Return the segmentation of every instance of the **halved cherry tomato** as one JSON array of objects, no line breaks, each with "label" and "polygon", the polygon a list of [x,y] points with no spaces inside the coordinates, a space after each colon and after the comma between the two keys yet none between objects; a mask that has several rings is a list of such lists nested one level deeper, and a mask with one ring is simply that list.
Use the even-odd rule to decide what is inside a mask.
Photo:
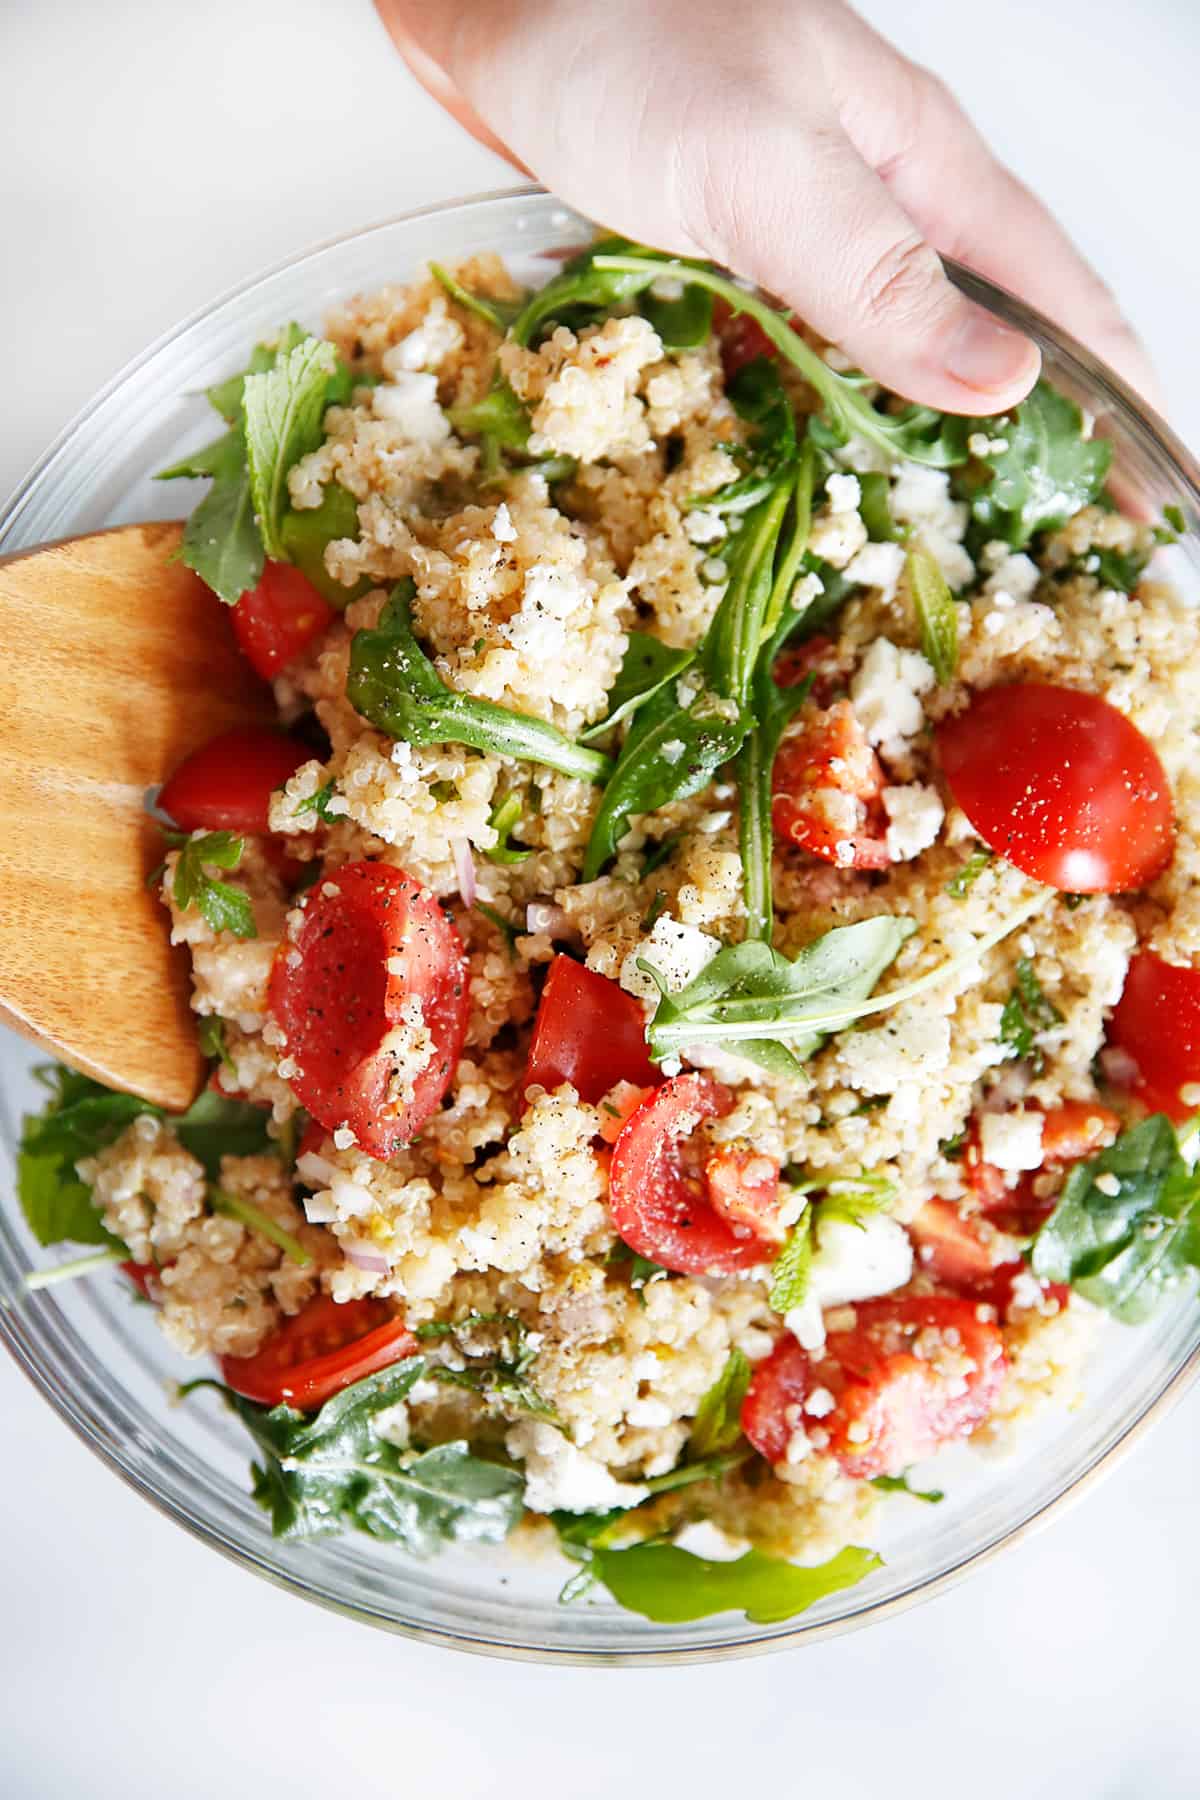
[{"label": "halved cherry tomato", "polygon": [[286,563],[266,562],[258,587],[242,595],[233,609],[233,624],[240,648],[257,673],[270,681],[328,628],[336,615],[313,585],[299,571]]},{"label": "halved cherry tomato", "polygon": [[276,1333],[252,1356],[220,1358],[223,1380],[233,1391],[266,1407],[286,1403],[299,1410],[314,1409],[351,1384],[417,1352],[420,1346],[404,1324],[381,1300],[363,1299],[340,1304],[322,1292],[313,1297],[295,1316],[285,1319]]},{"label": "halved cherry tomato", "polygon": [[[1032,1235],[1055,1208],[1056,1196],[1039,1194],[1034,1186],[1038,1171],[1023,1172],[1011,1187],[1003,1170],[983,1160],[979,1123],[973,1122],[964,1150],[964,1173],[968,1184],[979,1199],[982,1211],[999,1229],[1021,1236]],[[1120,1130],[1119,1116],[1100,1103],[1068,1101],[1043,1113],[1042,1164],[1043,1169],[1060,1169],[1092,1155],[1114,1141]]]},{"label": "halved cherry tomato", "polygon": [[[847,1475],[860,1478],[897,1474],[950,1439],[967,1436],[986,1416],[996,1399],[1005,1371],[1003,1339],[997,1324],[979,1318],[976,1301],[936,1295],[922,1298],[886,1298],[857,1304],[853,1329],[830,1333],[822,1356],[812,1359],[791,1336],[785,1336],[767,1361],[758,1367],[742,1404],[742,1428],[752,1444],[773,1463],[784,1462],[793,1432],[822,1430],[827,1436],[827,1447]],[[803,1412],[805,1399],[819,1386],[833,1395],[834,1407],[819,1418]]]},{"label": "halved cherry tomato", "polygon": [[716,298],[713,311],[714,326],[719,343],[725,381],[730,381],[747,364],[763,356],[773,359],[777,358],[779,353],[774,344],[754,318],[743,312],[734,313],[725,299]]},{"label": "halved cherry tomato", "polygon": [[[460,935],[428,891],[399,869],[370,861],[344,865],[306,895],[299,930],[284,937],[272,969],[268,993],[270,1014],[286,1036],[286,1055],[297,1067],[291,1086],[310,1114],[329,1131],[346,1122],[367,1154],[384,1160],[411,1138],[437,1107],[453,1078],[465,1036],[469,1011],[467,962]],[[407,1076],[388,1038],[405,1030],[404,1005],[416,1001],[433,1044],[432,1059],[412,1077]]]},{"label": "halved cherry tomato", "polygon": [[848,700],[839,701],[827,710],[802,708],[796,727],[782,741],[772,772],[773,822],[775,833],[814,855],[842,867],[876,871],[889,865],[880,797],[884,786],[883,771]]},{"label": "halved cherry tomato", "polygon": [[1197,1111],[1195,1093],[1188,1104],[1182,1091],[1200,1087],[1200,969],[1172,964],[1145,950],[1132,959],[1122,995],[1109,1023],[1108,1040],[1131,1058],[1139,1073],[1134,1093],[1150,1111],[1162,1111],[1178,1123]]},{"label": "halved cherry tomato", "polygon": [[766,1244],[783,1245],[788,1230],[780,1223],[780,1185],[778,1168],[766,1155],[745,1145],[724,1144],[708,1161],[704,1170],[710,1204],[732,1227],[749,1229]]},{"label": "halved cherry tomato", "polygon": [[677,1273],[720,1274],[761,1264],[770,1258],[771,1248],[745,1225],[735,1229],[713,1206],[704,1178],[701,1146],[692,1135],[705,1120],[726,1115],[734,1105],[731,1091],[702,1075],[693,1073],[670,1079],[647,1098],[631,1116],[617,1138],[610,1165],[610,1210],[617,1232],[634,1251]]},{"label": "halved cherry tomato", "polygon": [[154,1263],[140,1263],[133,1261],[122,1261],[118,1266],[147,1301],[156,1305],[161,1303],[163,1296],[160,1278],[161,1274],[160,1267]]},{"label": "halved cherry tomato", "polygon": [[1129,720],[1099,697],[1071,689],[1041,684],[1015,684],[991,688],[975,696],[965,712],[943,721],[935,735],[942,766],[954,798],[979,836],[996,852],[1032,878],[1065,892],[1123,892],[1144,886],[1167,867],[1174,847],[1174,817],[1170,785],[1154,748]]},{"label": "halved cherry tomato", "polygon": [[270,798],[313,753],[308,747],[277,732],[257,727],[238,727],[219,735],[184,759],[160,790],[159,805],[185,832],[227,830],[242,834],[267,834]]},{"label": "halved cherry tomato", "polygon": [[645,1035],[646,1017],[641,1003],[611,980],[560,953],[552,961],[536,1017],[522,1092],[536,1083],[549,1091],[569,1081],[585,1103],[596,1104],[619,1080],[653,1087],[662,1083],[661,1073],[648,1056]]},{"label": "halved cherry tomato", "polygon": [[604,1095],[599,1104],[601,1117],[598,1135],[609,1145],[614,1144],[625,1124],[653,1089],[621,1080]]},{"label": "halved cherry tomato", "polygon": [[[929,1201],[907,1227],[916,1247],[919,1265],[938,1285],[993,1305],[1003,1320],[1011,1306],[1015,1279],[1028,1269],[1020,1257],[994,1263],[986,1235],[986,1224],[968,1217],[951,1201],[936,1199]],[[1061,1308],[1069,1302],[1069,1289],[1061,1285],[1041,1283],[1043,1292],[1057,1299]]]}]

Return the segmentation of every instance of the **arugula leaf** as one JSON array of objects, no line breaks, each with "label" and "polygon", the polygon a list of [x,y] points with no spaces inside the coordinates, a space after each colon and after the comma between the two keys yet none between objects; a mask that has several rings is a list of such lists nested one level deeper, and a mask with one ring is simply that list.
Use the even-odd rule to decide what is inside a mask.
[{"label": "arugula leaf", "polygon": [[479,1328],[500,1328],[505,1354],[481,1360],[473,1349],[463,1346],[464,1354],[470,1359],[462,1369],[434,1363],[430,1365],[426,1373],[434,1379],[475,1392],[486,1401],[517,1410],[560,1427],[563,1421],[537,1390],[527,1375],[538,1354],[529,1341],[523,1321],[515,1314],[475,1312],[455,1321],[434,1321],[417,1328],[415,1334],[421,1341],[452,1336],[460,1340]]},{"label": "arugula leaf", "polygon": [[358,500],[335,480],[323,486],[321,504],[315,508],[289,509],[282,517],[279,534],[283,555],[303,574],[329,604],[339,611],[374,586],[371,576],[363,576],[349,588],[333,578],[326,568],[325,551],[329,543],[341,539],[359,540]]},{"label": "arugula leaf", "polygon": [[287,505],[287,473],[304,456],[319,446],[322,436],[321,426],[330,379],[337,370],[337,357],[330,342],[308,336],[285,353],[281,353],[270,370],[247,375],[243,383],[242,406],[246,455],[252,495],[265,553],[276,560],[285,560],[287,552],[279,532]]},{"label": "arugula leaf", "polygon": [[496,299],[485,299],[468,291],[444,266],[434,262],[429,262],[429,271],[451,299],[490,325],[502,334],[521,309],[523,303]]},{"label": "arugula leaf", "polygon": [[718,1455],[731,1449],[741,1437],[740,1410],[751,1376],[751,1367],[744,1353],[735,1347],[731,1351],[719,1376],[702,1397],[696,1412],[688,1444],[689,1461]]},{"label": "arugula leaf", "polygon": [[722,950],[679,993],[669,994],[658,971],[643,958],[637,963],[660,987],[660,1002],[646,1033],[650,1053],[657,1060],[686,1051],[689,1043],[734,1042],[739,1052],[786,1076],[797,1073],[801,1062],[815,1051],[831,1027],[844,1025],[853,1019],[916,926],[912,920],[884,915],[835,928],[816,938],[791,960],[761,941],[749,940]]},{"label": "arugula leaf", "polygon": [[276,1147],[267,1130],[270,1114],[261,1107],[224,1095],[206,1086],[185,1113],[173,1116],[152,1108],[158,1115],[166,1120],[184,1147],[202,1163],[210,1179],[215,1181],[219,1175],[221,1158],[226,1155],[243,1156],[265,1153]]},{"label": "arugula leaf", "polygon": [[551,767],[580,780],[601,781],[612,767],[609,757],[577,744],[551,724],[447,687],[421,648],[412,630],[410,607],[415,588],[410,578],[396,585],[375,629],[356,631],[351,643],[346,695],[359,714],[387,734],[416,746],[454,742]]},{"label": "arugula leaf", "polygon": [[978,847],[968,858],[958,871],[944,884],[944,891],[953,898],[965,898],[976,881],[993,859],[993,852],[986,847]]},{"label": "arugula leaf", "polygon": [[627,635],[627,647],[618,675],[608,696],[608,710],[605,717],[580,733],[580,742],[589,743],[603,736],[620,723],[629,718],[668,683],[684,674],[695,660],[695,651],[672,648],[648,633],[632,630]]},{"label": "arugula leaf", "polygon": [[890,506],[890,485],[888,476],[880,471],[859,472],[860,498],[859,511],[871,542],[902,541],[906,534],[904,528],[898,527],[892,516]]},{"label": "arugula leaf", "polygon": [[794,409],[774,363],[762,356],[745,365],[729,382],[726,393],[739,415],[755,428],[748,445],[731,444],[725,448],[743,468],[743,474],[715,491],[691,496],[686,503],[687,509],[729,514],[741,514],[768,497],[781,474],[795,459],[798,452]]},{"label": "arugula leaf", "polygon": [[532,853],[530,848],[515,848],[509,840],[513,828],[520,822],[522,815],[521,798],[516,792],[511,792],[493,807],[488,823],[498,834],[497,844],[482,853],[491,861],[500,865],[515,865],[524,862]]},{"label": "arugula leaf", "polygon": [[1038,1033],[1061,1022],[1061,1014],[1046,997],[1035,974],[1032,960],[1021,956],[1015,967],[1016,981],[1002,1011],[999,1041],[1009,1047],[1012,1056],[1017,1059],[1032,1058],[1035,1070],[1040,1070],[1044,1060],[1040,1051],[1035,1050],[1035,1039]]},{"label": "arugula leaf", "polygon": [[688,266],[681,262],[668,271],[661,262],[640,266],[633,272],[613,270],[603,265],[605,256],[640,250],[627,238],[612,236],[599,239],[564,264],[559,274],[529,297],[510,327],[508,336],[519,345],[529,346],[552,320],[573,327],[640,295],[666,272],[686,283],[689,279]]},{"label": "arugula leaf", "polygon": [[[1106,440],[1085,437],[1083,418],[1079,406],[1041,379],[1021,403],[1000,436],[988,440],[1006,444],[1002,451],[989,450],[978,462],[986,473],[981,483],[968,476],[961,485],[975,521],[987,538],[1001,538],[1015,549],[1023,549],[1038,532],[1059,527],[1100,494],[1111,463],[1112,445]],[[983,419],[968,422],[970,433],[993,431],[996,422]]]},{"label": "arugula leaf", "polygon": [[611,253],[607,246],[597,244],[592,253],[592,269],[598,275],[650,282],[666,275],[703,288],[724,299],[734,312],[748,314],[758,323],[782,359],[797,368],[822,399],[829,441],[839,445],[855,435],[884,448],[890,455],[943,468],[966,462],[967,421],[923,407],[911,405],[894,414],[878,412],[863,391],[865,377],[839,375],[792,329],[788,313],[777,310],[703,263],[697,266],[640,249],[636,254]]},{"label": "arugula leaf", "polygon": [[503,376],[497,371],[484,398],[468,407],[453,409],[449,415],[454,431],[461,436],[479,436],[490,441],[497,449],[507,449],[523,453],[527,450],[531,427],[529,413]]},{"label": "arugula leaf", "polygon": [[1124,1132],[1115,1143],[1089,1162],[1076,1164],[1071,1170],[1054,1211],[1033,1240],[1029,1261],[1035,1275],[1044,1280],[1069,1283],[1085,1297],[1126,1323],[1139,1323],[1151,1315],[1166,1295],[1200,1267],[1200,1176],[1183,1155],[1175,1128],[1165,1115],[1155,1114]]},{"label": "arugula leaf", "polygon": [[685,286],[677,297],[662,299],[649,290],[641,295],[639,302],[640,311],[657,333],[667,351],[676,351],[698,347],[706,341],[712,330],[713,302],[711,294],[693,286]]},{"label": "arugula leaf", "polygon": [[194,836],[168,831],[163,836],[180,851],[172,880],[172,893],[175,904],[183,911],[196,905],[213,931],[227,931],[240,938],[251,939],[258,935],[252,905],[245,891],[209,876],[207,867],[235,870],[240,864],[244,849],[244,838],[225,830]]},{"label": "arugula leaf", "polygon": [[808,1205],[792,1229],[787,1240],[771,1266],[771,1285],[768,1296],[768,1305],[782,1317],[802,1304],[808,1293],[813,1253],[813,1207]]},{"label": "arugula leaf", "polygon": [[681,1623],[730,1611],[742,1611],[753,1624],[772,1624],[795,1616],[825,1597],[858,1583],[883,1563],[877,1552],[851,1545],[823,1564],[803,1568],[753,1549],[733,1561],[711,1562],[668,1543],[640,1543],[619,1551],[600,1546],[585,1552],[589,1572],[608,1589],[620,1605],[656,1623]]},{"label": "arugula leaf", "polygon": [[344,1528],[358,1529],[378,1539],[397,1542],[413,1554],[427,1556],[447,1541],[499,1543],[523,1513],[523,1479],[515,1471],[474,1457],[464,1442],[446,1443],[419,1454],[399,1451],[376,1433],[378,1414],[404,1399],[426,1370],[426,1359],[412,1356],[341,1391],[310,1416],[283,1405],[268,1410],[226,1389],[220,1389],[226,1403],[246,1425],[264,1457],[253,1469],[255,1499],[271,1514],[273,1535],[290,1538],[333,1534]]},{"label": "arugula leaf", "polygon": [[919,621],[921,651],[931,666],[938,683],[943,686],[953,679],[958,663],[958,608],[938,563],[931,553],[919,541],[911,544],[906,557],[907,583]]},{"label": "arugula leaf", "polygon": [[931,1504],[937,1504],[944,1500],[946,1494],[941,1490],[917,1490],[910,1485],[908,1474],[904,1473],[899,1475],[881,1475],[870,1479],[870,1485],[884,1492],[902,1492],[917,1500]]}]

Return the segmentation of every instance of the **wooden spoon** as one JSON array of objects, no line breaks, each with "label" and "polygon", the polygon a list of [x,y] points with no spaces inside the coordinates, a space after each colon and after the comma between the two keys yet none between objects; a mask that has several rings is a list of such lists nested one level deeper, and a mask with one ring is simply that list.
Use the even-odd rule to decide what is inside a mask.
[{"label": "wooden spoon", "polygon": [[124,526],[0,560],[0,1019],[85,1074],[173,1109],[187,1107],[199,1089],[204,1069],[190,1007],[187,951],[170,947],[167,914],[144,878],[162,857],[161,835],[143,809],[146,788],[161,783],[183,757],[223,728],[275,716],[270,695],[237,651],[227,608],[175,557],[183,526],[161,523]]}]

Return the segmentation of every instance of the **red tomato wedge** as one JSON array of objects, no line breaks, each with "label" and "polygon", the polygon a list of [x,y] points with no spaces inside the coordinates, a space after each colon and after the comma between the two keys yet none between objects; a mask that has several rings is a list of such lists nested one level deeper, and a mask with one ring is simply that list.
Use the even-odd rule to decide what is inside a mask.
[{"label": "red tomato wedge", "polygon": [[704,1177],[706,1155],[692,1135],[705,1120],[726,1115],[734,1105],[731,1091],[702,1075],[691,1073],[669,1080],[641,1103],[618,1135],[610,1164],[610,1210],[617,1232],[634,1251],[677,1273],[720,1274],[759,1265],[771,1258],[772,1246],[743,1223],[735,1227],[715,1209]]},{"label": "red tomato wedge", "polygon": [[340,1304],[324,1293],[314,1296],[296,1315],[285,1320],[276,1333],[251,1357],[221,1357],[222,1378],[234,1392],[267,1407],[286,1403],[299,1410],[315,1409],[347,1386],[417,1352],[419,1345],[406,1326],[381,1300],[363,1299]]},{"label": "red tomato wedge", "polygon": [[[1006,1372],[1003,1339],[998,1324],[978,1318],[976,1301],[937,1295],[920,1298],[886,1298],[857,1304],[853,1329],[830,1333],[822,1356],[813,1359],[788,1335],[755,1373],[742,1407],[742,1427],[751,1443],[774,1464],[784,1461],[794,1430],[826,1432],[829,1450],[847,1475],[859,1478],[898,1474],[949,1440],[967,1436],[988,1415]],[[803,1412],[805,1399],[819,1386],[833,1396],[834,1408],[818,1417]]]},{"label": "red tomato wedge", "polygon": [[1151,952],[1142,951],[1132,959],[1123,992],[1109,1024],[1109,1042],[1126,1053],[1137,1067],[1136,1097],[1151,1111],[1162,1111],[1178,1123],[1197,1111],[1197,1093],[1184,1100],[1183,1092],[1200,1086],[1200,970],[1168,963]]},{"label": "red tomato wedge", "polygon": [[787,1229],[780,1223],[780,1184],[778,1167],[765,1154],[744,1146],[725,1144],[706,1161],[705,1176],[709,1201],[715,1211],[733,1227],[749,1229],[766,1244],[781,1246],[787,1236]]},{"label": "red tomato wedge", "polygon": [[839,675],[835,666],[832,670],[824,665],[834,647],[831,638],[817,635],[797,645],[786,647],[778,656],[772,668],[772,677],[776,685],[783,688],[798,686],[811,675],[814,679],[811,694],[817,707],[829,707],[839,682]]},{"label": "red tomato wedge", "polygon": [[763,356],[774,359],[779,355],[777,348],[758,322],[748,313],[735,313],[723,298],[718,297],[714,302],[714,325],[719,344],[725,381],[730,381],[746,364]]},{"label": "red tomato wedge", "polygon": [[889,866],[880,798],[885,783],[882,768],[867,740],[850,703],[842,699],[826,710],[813,707],[801,709],[797,726],[782,740],[772,772],[772,819],[776,834],[823,860],[844,868],[879,870]]},{"label": "red tomato wedge", "polygon": [[[367,1154],[383,1160],[411,1139],[437,1107],[452,1080],[465,1037],[469,1011],[467,962],[460,935],[431,895],[408,875],[390,866],[365,861],[346,865],[315,886],[301,903],[304,917],[295,935],[285,935],[272,969],[267,996],[271,1015],[286,1035],[286,1053],[299,1071],[290,1078],[295,1093],[312,1117],[329,1131],[346,1122]],[[404,1004],[416,1000],[433,1045],[432,1060],[409,1078],[389,1041],[391,1033],[407,1031]]]},{"label": "red tomato wedge", "polygon": [[[983,1160],[979,1123],[973,1122],[964,1150],[964,1173],[969,1187],[978,1198],[983,1214],[1000,1229],[1020,1236],[1032,1235],[1055,1208],[1056,1196],[1039,1194],[1035,1187],[1036,1171],[1023,1172],[1011,1187],[1003,1170]],[[1042,1168],[1060,1169],[1091,1156],[1114,1141],[1120,1130],[1119,1116],[1100,1103],[1069,1101],[1046,1112],[1043,1117]]]},{"label": "red tomato wedge", "polygon": [[268,815],[271,796],[303,763],[312,760],[313,752],[301,743],[263,727],[234,728],[214,738],[183,761],[160,790],[158,805],[185,831],[229,830],[240,834],[263,835],[269,831]]},{"label": "red tomato wedge", "polygon": [[535,1083],[550,1091],[568,1081],[587,1104],[595,1104],[622,1080],[643,1087],[660,1085],[662,1074],[648,1056],[645,1037],[646,1018],[642,1004],[612,981],[561,953],[551,963],[536,1016],[522,1093]]},{"label": "red tomato wedge", "polygon": [[[993,1263],[986,1235],[986,1225],[968,1217],[953,1203],[942,1199],[929,1200],[908,1227],[921,1269],[940,1286],[993,1305],[1003,1319],[1012,1303],[1014,1281],[1027,1269],[1020,1257]],[[1043,1292],[1054,1297],[1062,1308],[1069,1303],[1069,1288],[1042,1283]],[[1017,1229],[1005,1223],[1002,1230]],[[1052,1210],[1052,1201],[1041,1216]]]},{"label": "red tomato wedge", "polygon": [[323,632],[337,615],[307,578],[287,563],[266,562],[258,586],[240,597],[233,610],[234,631],[243,654],[258,674],[268,680],[273,679]]},{"label": "red tomato wedge", "polygon": [[162,1302],[161,1270],[156,1263],[140,1263],[133,1261],[122,1261],[118,1266],[146,1301],[156,1305]]},{"label": "red tomato wedge", "polygon": [[1124,892],[1144,886],[1169,864],[1175,840],[1171,788],[1154,748],[1131,722],[1101,698],[1072,689],[1040,684],[1016,684],[991,688],[975,696],[966,711],[941,723],[935,736],[942,767],[956,802],[989,847],[1032,878],[1065,892]]}]

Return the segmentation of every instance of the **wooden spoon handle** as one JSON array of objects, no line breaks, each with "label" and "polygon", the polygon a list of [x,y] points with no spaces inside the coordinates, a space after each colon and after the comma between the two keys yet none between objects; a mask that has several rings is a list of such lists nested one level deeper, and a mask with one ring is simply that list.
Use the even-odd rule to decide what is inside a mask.
[{"label": "wooden spoon handle", "polygon": [[204,1072],[191,1013],[186,952],[169,946],[166,914],[144,879],[162,855],[161,836],[143,809],[145,789],[161,782],[184,756],[223,728],[273,716],[270,696],[238,653],[227,610],[176,556],[183,527],[163,523],[127,526],[0,561],[0,1019],[78,1069],[168,1107],[183,1108],[194,1098]]}]

